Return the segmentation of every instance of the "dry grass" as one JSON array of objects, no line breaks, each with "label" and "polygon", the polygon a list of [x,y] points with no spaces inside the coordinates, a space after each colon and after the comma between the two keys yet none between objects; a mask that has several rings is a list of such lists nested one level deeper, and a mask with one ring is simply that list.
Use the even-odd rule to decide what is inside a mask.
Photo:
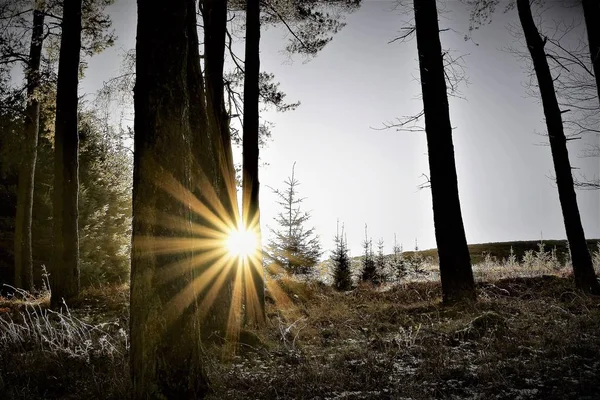
[{"label": "dry grass", "polygon": [[[399,282],[379,287],[361,285],[349,292],[341,293],[322,283],[301,281],[284,276],[270,282],[268,294],[268,324],[260,330],[242,331],[236,353],[226,361],[214,361],[209,365],[214,391],[210,399],[518,399],[600,399],[600,298],[583,295],[576,290],[564,264],[556,263],[549,254],[533,254],[526,266],[509,260],[499,261],[489,257],[473,269],[477,277],[479,301],[473,305],[445,307],[440,304],[441,291],[434,265],[423,265],[423,271]],[[0,399],[123,399],[129,397],[130,383],[127,361],[128,287],[121,286],[88,288],[70,308],[58,313],[47,309],[47,296],[0,299]],[[594,257],[600,262],[600,248]]]},{"label": "dry grass", "polygon": [[[109,314],[102,314],[103,308],[94,308],[83,302],[78,302],[79,308],[70,309],[66,306],[59,312],[48,309],[49,296],[46,292],[36,299],[21,291],[12,299],[0,299],[0,303],[4,306],[0,312],[0,367],[0,391],[2,399],[127,399],[130,385],[127,361],[129,347],[126,322],[111,318]],[[104,292],[103,301],[109,304],[113,302],[115,289]]]},{"label": "dry grass", "polygon": [[[269,326],[255,334],[269,344],[249,353],[244,351],[230,363],[217,366],[214,399],[278,398],[315,399],[420,399],[445,398],[538,399],[599,398],[600,387],[600,299],[584,296],[574,290],[570,279],[553,276],[506,279],[479,285],[479,303],[465,307],[441,307],[439,284],[433,282],[407,283],[382,292],[365,285],[347,293],[337,293],[326,287],[312,285],[312,295],[302,295],[287,309],[271,308]],[[301,298],[311,298],[307,304]]]}]

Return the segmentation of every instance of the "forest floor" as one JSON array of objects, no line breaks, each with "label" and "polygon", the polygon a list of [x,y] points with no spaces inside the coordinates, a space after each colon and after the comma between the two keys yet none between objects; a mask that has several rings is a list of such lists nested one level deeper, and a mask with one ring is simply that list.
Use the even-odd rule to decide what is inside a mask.
[{"label": "forest floor", "polygon": [[[347,293],[340,293],[323,284],[284,278],[273,281],[268,299],[268,324],[260,330],[241,332],[236,354],[225,358],[214,356],[208,366],[214,391],[209,399],[596,399],[600,398],[600,297],[586,296],[575,290],[571,278],[554,275],[541,275],[533,277],[512,277],[478,283],[478,302],[471,305],[442,307],[440,284],[432,281],[402,283],[379,288],[361,286]],[[68,312],[57,314],[46,310],[47,299],[12,300],[0,301],[0,399],[128,399],[130,385],[127,358],[128,291],[126,286],[87,290]]]}]

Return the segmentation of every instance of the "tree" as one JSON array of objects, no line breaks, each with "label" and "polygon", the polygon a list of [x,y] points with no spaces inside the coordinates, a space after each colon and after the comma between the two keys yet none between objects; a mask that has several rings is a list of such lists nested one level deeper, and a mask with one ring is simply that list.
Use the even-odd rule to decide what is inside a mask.
[{"label": "tree", "polygon": [[546,122],[562,212],[568,241],[571,252],[574,274],[577,288],[589,293],[600,293],[600,286],[594,272],[592,261],[586,242],[576,197],[572,172],[567,146],[567,139],[564,133],[561,110],[556,97],[553,80],[544,49],[545,41],[541,36],[535,24],[532,14],[529,0],[517,0],[517,8],[520,21],[531,57],[538,82]]},{"label": "tree", "polygon": [[341,233],[339,229],[339,221],[338,224],[338,228],[334,239],[335,245],[335,249],[331,257],[331,261],[333,269],[333,287],[340,291],[346,291],[351,289],[352,285],[352,281],[351,262],[347,245],[347,240],[344,234],[344,226],[342,225]]},{"label": "tree", "polygon": [[92,284],[105,283],[111,284],[128,282],[130,270],[131,238],[131,223],[132,155],[130,149],[123,146],[120,137],[123,133],[109,125],[105,116],[95,109],[81,110],[79,116],[79,135],[80,139],[79,154],[80,173],[79,198],[79,238],[81,284],[82,288]]},{"label": "tree", "polygon": [[397,279],[400,280],[406,276],[407,272],[407,263],[403,255],[403,250],[402,245],[397,243],[396,236],[395,234],[394,239],[393,252],[390,263],[392,271],[396,273]]},{"label": "tree", "polygon": [[[258,238],[258,242],[261,243],[259,193],[260,186],[259,177],[259,129],[260,125],[259,116],[260,40],[260,9],[259,0],[248,0],[246,14],[245,68],[244,85],[244,113],[243,136],[243,150],[242,215],[245,228],[255,232]],[[253,257],[249,260],[251,274],[247,278],[253,282],[246,282],[246,286],[252,284],[254,291],[253,295],[246,288],[247,309],[255,309],[250,303],[254,294],[256,298],[258,315],[252,317],[262,322],[264,318],[265,309],[264,290],[264,276],[262,264],[262,248],[258,248],[258,257]]]},{"label": "tree", "polygon": [[430,184],[432,195],[435,232],[438,252],[443,295],[443,302],[448,303],[465,300],[474,300],[476,296],[474,281],[459,200],[458,183],[455,161],[444,68],[444,63],[440,41],[437,9],[435,0],[414,0],[415,23],[426,132],[430,173]]},{"label": "tree", "polygon": [[270,229],[273,238],[268,243],[266,256],[269,261],[283,267],[291,274],[304,274],[309,273],[319,260],[322,253],[318,236],[314,232],[314,228],[305,229],[305,225],[310,219],[310,214],[301,210],[301,203],[306,199],[298,197],[297,188],[300,183],[295,177],[295,163],[293,164],[291,176],[284,182],[287,187],[284,191],[273,190],[280,200],[276,201],[283,209],[275,219],[280,228],[280,230]]},{"label": "tree", "polygon": [[377,244],[377,253],[375,256],[376,281],[379,284],[383,283],[386,279],[386,270],[387,262],[386,257],[384,253],[384,243],[383,239],[380,239]]},{"label": "tree", "polygon": [[366,282],[377,283],[377,273],[375,261],[373,252],[372,247],[372,240],[368,237],[367,230],[367,226],[365,223],[365,239],[363,242],[363,250],[364,248],[362,264],[361,281]]},{"label": "tree", "polygon": [[598,96],[598,100],[600,103],[600,27],[598,24],[600,21],[600,3],[594,0],[582,0],[585,22],[587,31],[590,55],[596,82]]},{"label": "tree", "polygon": [[56,103],[54,188],[53,219],[55,247],[55,256],[52,266],[50,278],[52,290],[51,304],[55,307],[75,297],[79,291],[79,248],[78,225],[78,192],[79,188],[78,165],[78,90],[82,25],[82,0],[65,0],[63,9],[62,28],[58,73]]},{"label": "tree", "polygon": [[41,82],[40,71],[44,33],[45,4],[43,0],[37,0],[33,12],[29,58],[25,68],[27,95],[27,103],[25,113],[23,146],[25,150],[20,166],[17,199],[17,206],[15,222],[15,235],[14,239],[15,247],[14,255],[15,259],[15,286],[28,290],[33,290],[33,261],[32,238],[32,220],[35,174],[40,118],[40,109],[39,96]]},{"label": "tree", "polygon": [[139,1],[136,50],[136,84],[134,94],[135,119],[131,291],[131,366],[134,399],[161,398],[199,399],[207,393],[209,386],[201,355],[202,330],[210,330],[214,314],[227,314],[228,309],[210,307],[214,292],[228,286],[230,264],[225,265],[211,256],[224,250],[222,244],[213,246],[215,235],[222,237],[222,220],[213,214],[219,206],[220,197],[215,197],[222,174],[211,136],[220,134],[215,126],[206,123],[207,108],[199,57],[195,0],[159,1]]}]

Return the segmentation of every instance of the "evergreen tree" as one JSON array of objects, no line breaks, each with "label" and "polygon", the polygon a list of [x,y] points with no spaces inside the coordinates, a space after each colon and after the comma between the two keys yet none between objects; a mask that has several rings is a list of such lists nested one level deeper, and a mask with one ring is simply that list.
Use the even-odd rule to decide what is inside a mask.
[{"label": "evergreen tree", "polygon": [[403,250],[402,245],[397,243],[396,236],[395,234],[394,237],[393,253],[390,262],[391,269],[395,273],[398,280],[400,280],[406,276],[407,272],[407,263],[403,255]]},{"label": "evergreen tree", "polygon": [[339,222],[338,227],[334,241],[336,246],[331,258],[331,261],[333,265],[333,269],[334,287],[338,290],[343,291],[348,290],[352,287],[351,268],[351,261],[349,255],[347,244],[347,240],[344,234],[344,226],[342,225],[341,234],[339,230]]},{"label": "evergreen tree", "polygon": [[377,283],[377,274],[375,261],[373,252],[372,247],[372,240],[368,237],[367,230],[367,226],[365,223],[365,239],[363,242],[363,246],[364,252],[363,256],[361,280],[365,282]]},{"label": "evergreen tree", "polygon": [[273,237],[268,243],[266,256],[269,261],[279,265],[292,274],[305,274],[310,272],[317,263],[322,253],[319,238],[314,232],[314,228],[306,229],[305,225],[310,220],[310,214],[301,210],[301,203],[306,199],[298,197],[297,188],[300,183],[295,177],[295,163],[293,164],[291,176],[284,182],[287,187],[284,191],[274,190],[279,199],[278,203],[283,209],[275,219],[280,228],[277,230],[269,228]]},{"label": "evergreen tree", "polygon": [[377,254],[375,257],[376,279],[376,283],[382,283],[386,281],[386,272],[387,262],[386,257],[384,253],[384,242],[382,238],[378,242],[378,249]]}]

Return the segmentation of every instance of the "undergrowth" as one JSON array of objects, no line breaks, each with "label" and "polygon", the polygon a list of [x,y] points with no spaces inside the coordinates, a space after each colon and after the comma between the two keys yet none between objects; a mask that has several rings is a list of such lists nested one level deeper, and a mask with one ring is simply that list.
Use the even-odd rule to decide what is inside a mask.
[{"label": "undergrowth", "polygon": [[[208,367],[213,389],[210,399],[589,399],[600,398],[600,299],[576,291],[566,262],[557,262],[552,253],[540,249],[523,262],[515,259],[498,260],[488,257],[475,267],[479,301],[471,306],[441,306],[441,289],[432,266],[424,266],[417,282],[407,278],[377,287],[362,283],[349,292],[337,292],[326,284],[283,276],[269,280],[267,287],[267,325],[260,329],[242,331],[234,353],[225,358],[215,357]],[[128,363],[128,287],[122,286],[90,288],[61,312],[49,310],[47,292],[35,298],[21,291],[12,299],[0,299],[0,399],[127,399],[131,388]],[[594,255],[596,269],[600,263],[600,247]]]}]

